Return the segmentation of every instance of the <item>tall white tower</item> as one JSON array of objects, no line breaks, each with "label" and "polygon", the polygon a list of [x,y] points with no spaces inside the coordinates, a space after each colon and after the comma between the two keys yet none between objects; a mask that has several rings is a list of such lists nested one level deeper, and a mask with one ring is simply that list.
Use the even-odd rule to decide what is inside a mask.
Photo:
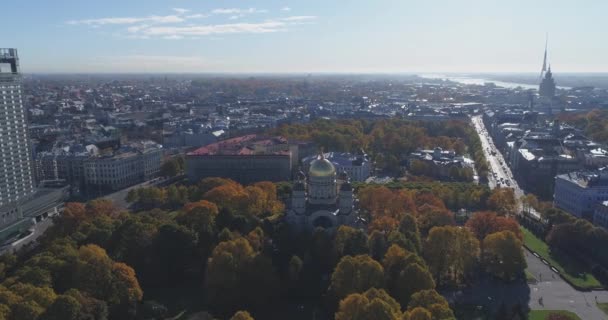
[{"label": "tall white tower", "polygon": [[32,195],[34,191],[34,187],[28,130],[22,98],[21,78],[17,50],[0,48],[0,228],[5,226],[21,218],[22,214],[19,209],[19,204],[25,199]]}]

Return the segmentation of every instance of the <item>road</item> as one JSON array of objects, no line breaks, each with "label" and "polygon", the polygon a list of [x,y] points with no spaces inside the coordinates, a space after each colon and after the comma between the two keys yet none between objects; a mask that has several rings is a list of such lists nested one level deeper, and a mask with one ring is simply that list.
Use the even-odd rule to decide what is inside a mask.
[{"label": "road", "polygon": [[[476,116],[471,119],[481,141],[483,150],[489,165],[489,171],[490,173],[488,177],[489,183],[489,187],[492,189],[498,187],[508,187],[514,190],[514,194],[517,204],[517,212],[519,213],[523,212],[523,206],[520,198],[526,194],[519,186],[507,162],[504,158],[502,154],[495,145],[486,128],[482,120],[481,116]],[[533,209],[530,213],[534,214]]]},{"label": "road", "polygon": [[[596,297],[599,302],[608,302],[608,291],[598,291],[582,292],[575,289],[566,282],[539,259],[534,256],[529,252],[525,250],[528,267],[528,271],[538,279],[537,283],[529,285],[530,291],[530,296],[529,307],[534,310],[568,310],[576,313],[581,319],[596,320],[608,318],[596,305]],[[543,304],[541,305],[539,300],[542,296]]]},{"label": "road", "polygon": [[[581,319],[588,320],[608,319],[606,315],[596,306],[596,297],[599,302],[608,302],[608,291],[600,291],[582,292],[575,289],[566,282],[538,258],[526,250],[526,259],[528,266],[527,270],[537,279],[536,283],[529,285],[529,307],[534,310],[568,310],[576,313]],[[521,204],[519,200],[524,193],[513,177],[510,169],[492,140],[483,123],[481,116],[472,117],[472,122],[481,140],[483,149],[490,166],[489,184],[490,188],[501,187],[509,187],[514,189],[515,195],[521,210]],[[543,304],[539,304],[541,296]]]},{"label": "road", "polygon": [[14,242],[0,249],[0,254],[3,254],[5,252],[14,252],[31,243],[36,241],[49,227],[53,225],[52,218],[50,217],[39,222],[32,226],[33,232],[25,237]]},{"label": "road", "polygon": [[489,170],[490,174],[488,177],[490,188],[501,187],[509,187],[514,190],[516,199],[519,200],[524,193],[517,183],[507,163],[493,142],[483,123],[481,116],[474,116],[471,120],[480,138],[485,156],[490,165]]}]

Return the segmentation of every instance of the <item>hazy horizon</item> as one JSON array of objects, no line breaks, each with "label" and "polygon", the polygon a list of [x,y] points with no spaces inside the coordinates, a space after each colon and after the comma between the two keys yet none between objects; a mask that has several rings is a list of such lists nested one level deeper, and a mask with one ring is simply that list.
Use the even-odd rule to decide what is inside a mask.
[{"label": "hazy horizon", "polygon": [[324,73],[379,74],[540,72],[546,33],[549,34],[549,61],[556,73],[608,72],[608,45],[600,41],[608,25],[602,14],[608,11],[608,3],[604,1],[584,1],[575,3],[568,1],[489,1],[473,0],[461,1],[399,2],[384,0],[371,2],[355,1],[346,4],[315,0],[306,2],[268,0],[248,1],[230,0],[216,3],[187,0],[173,2],[157,0],[128,2],[113,0],[95,3],[72,0],[58,0],[51,3],[9,2],[3,7],[5,14],[0,24],[5,31],[0,47],[18,48],[24,73],[232,73]]}]

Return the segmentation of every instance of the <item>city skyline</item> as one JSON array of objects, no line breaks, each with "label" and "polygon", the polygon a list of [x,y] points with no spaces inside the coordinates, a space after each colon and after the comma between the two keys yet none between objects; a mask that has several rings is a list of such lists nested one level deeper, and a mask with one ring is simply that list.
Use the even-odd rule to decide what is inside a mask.
[{"label": "city skyline", "polygon": [[23,73],[397,73],[448,72],[538,72],[544,47],[545,33],[549,33],[549,60],[558,72],[608,72],[608,64],[602,57],[608,55],[608,46],[600,43],[601,33],[607,26],[601,15],[608,8],[608,4],[598,1],[586,1],[576,4],[563,1],[538,1],[531,4],[524,1],[512,1],[505,3],[472,0],[454,4],[447,1],[436,1],[432,3],[412,3],[388,1],[369,3],[358,1],[348,5],[310,1],[305,4],[292,1],[226,1],[218,3],[185,0],[177,2],[154,1],[87,3],[65,0],[51,4],[10,3],[5,6],[6,13],[0,25],[20,31],[3,35],[3,46],[18,48],[24,65]]}]

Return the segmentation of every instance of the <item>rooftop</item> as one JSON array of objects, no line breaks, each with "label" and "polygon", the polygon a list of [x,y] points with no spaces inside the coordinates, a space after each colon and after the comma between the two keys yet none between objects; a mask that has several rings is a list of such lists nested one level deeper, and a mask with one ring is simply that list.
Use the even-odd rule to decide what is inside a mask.
[{"label": "rooftop", "polygon": [[599,187],[603,187],[608,186],[608,172],[600,171],[580,171],[578,172],[573,172],[565,174],[559,175],[555,178],[566,180],[576,184],[583,188]]},{"label": "rooftop", "polygon": [[[187,154],[190,156],[217,155],[249,155],[265,153],[266,154],[281,154],[284,153],[279,151],[275,152],[267,152],[266,148],[271,146],[287,144],[287,140],[283,137],[278,136],[276,137],[265,137],[254,134],[237,137],[210,144],[206,146],[197,149]],[[260,150],[261,147],[265,150]]]}]

